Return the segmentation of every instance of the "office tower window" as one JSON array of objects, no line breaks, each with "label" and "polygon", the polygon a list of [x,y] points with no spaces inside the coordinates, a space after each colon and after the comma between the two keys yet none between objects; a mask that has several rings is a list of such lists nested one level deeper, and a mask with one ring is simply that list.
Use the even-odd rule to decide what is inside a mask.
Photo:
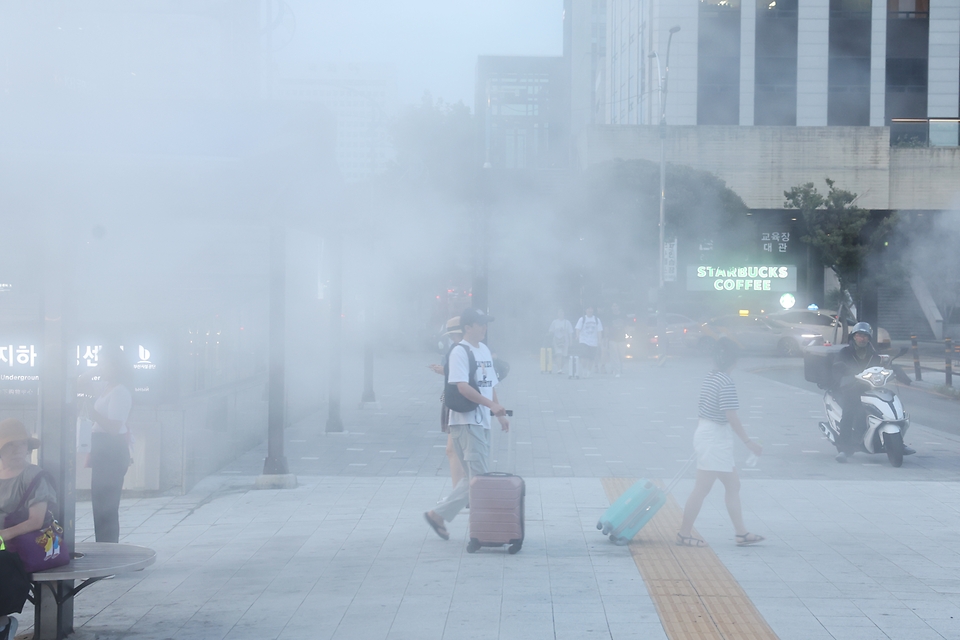
[{"label": "office tower window", "polygon": [[795,126],[797,113],[797,62],[798,40],[798,0],[757,0],[756,9],[755,80],[754,125]]},{"label": "office tower window", "polygon": [[828,107],[827,125],[869,126],[870,118],[871,33],[872,29],[871,15],[872,5],[871,0],[830,0],[829,42]]},{"label": "office tower window", "polygon": [[887,124],[891,127],[891,144],[925,144],[927,140],[926,122],[901,122],[904,120],[927,118],[927,108],[929,32],[929,0],[888,0],[885,115]]},{"label": "office tower window", "polygon": [[698,99],[697,124],[739,124],[740,40],[740,27],[741,13],[740,0],[700,0],[699,5],[698,61]]}]

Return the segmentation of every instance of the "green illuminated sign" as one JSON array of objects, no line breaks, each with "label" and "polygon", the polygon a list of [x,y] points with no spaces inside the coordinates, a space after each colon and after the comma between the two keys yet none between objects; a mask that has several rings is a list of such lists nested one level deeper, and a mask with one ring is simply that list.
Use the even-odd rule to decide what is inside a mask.
[{"label": "green illuminated sign", "polygon": [[797,267],[792,265],[687,265],[687,289],[691,291],[726,291],[730,292],[753,291],[769,291],[792,292],[797,290]]}]

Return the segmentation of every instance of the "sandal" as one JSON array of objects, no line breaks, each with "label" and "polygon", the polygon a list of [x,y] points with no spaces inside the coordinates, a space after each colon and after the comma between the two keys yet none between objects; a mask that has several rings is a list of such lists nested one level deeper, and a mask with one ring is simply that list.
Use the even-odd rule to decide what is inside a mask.
[{"label": "sandal", "polygon": [[427,522],[440,538],[444,540],[449,540],[449,534],[442,522],[438,524],[430,516],[429,512],[425,512],[424,517]]},{"label": "sandal", "polygon": [[704,540],[691,536],[683,536],[677,532],[676,546],[698,547],[697,548],[708,546]]},{"label": "sandal", "polygon": [[737,541],[737,546],[747,546],[755,544],[763,541],[766,539],[764,537],[759,535],[750,533],[749,532],[742,535],[738,534],[736,535]]}]

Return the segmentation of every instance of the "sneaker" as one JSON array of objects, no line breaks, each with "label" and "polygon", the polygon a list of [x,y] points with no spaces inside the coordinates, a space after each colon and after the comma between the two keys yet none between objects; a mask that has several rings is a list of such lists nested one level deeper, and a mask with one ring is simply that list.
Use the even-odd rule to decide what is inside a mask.
[{"label": "sneaker", "polygon": [[845,463],[848,461],[848,457],[846,453],[845,452],[841,452],[837,454],[836,458],[835,458],[838,463]]},{"label": "sneaker", "polygon": [[904,446],[904,455],[912,455],[916,453],[916,450],[908,446]]}]

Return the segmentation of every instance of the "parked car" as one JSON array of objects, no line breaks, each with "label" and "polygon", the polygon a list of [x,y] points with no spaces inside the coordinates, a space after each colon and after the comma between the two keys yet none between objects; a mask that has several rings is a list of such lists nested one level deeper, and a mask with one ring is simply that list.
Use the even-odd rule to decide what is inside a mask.
[{"label": "parked car", "polygon": [[722,338],[730,339],[746,352],[761,353],[777,353],[790,356],[801,355],[804,349],[810,346],[822,345],[824,341],[822,332],[812,330],[808,327],[797,328],[771,320],[767,317],[757,316],[726,315],[711,320],[701,325],[697,344],[701,350],[708,351]]},{"label": "parked car", "polygon": [[[809,333],[821,333],[826,344],[843,344],[843,324],[839,321],[837,312],[830,310],[810,310],[802,309],[773,312],[764,317],[776,323]],[[890,336],[886,329],[878,327],[875,333],[875,343],[879,351],[889,350],[891,342]]]},{"label": "parked car", "polygon": [[[627,330],[626,351],[625,358],[632,358],[650,356],[655,354],[660,341],[657,329],[657,314],[646,314],[641,316],[629,316],[629,322]],[[669,349],[679,348],[686,345],[693,346],[697,345],[695,336],[699,334],[699,324],[693,320],[681,314],[673,313],[664,313],[665,326],[664,337]]]}]

